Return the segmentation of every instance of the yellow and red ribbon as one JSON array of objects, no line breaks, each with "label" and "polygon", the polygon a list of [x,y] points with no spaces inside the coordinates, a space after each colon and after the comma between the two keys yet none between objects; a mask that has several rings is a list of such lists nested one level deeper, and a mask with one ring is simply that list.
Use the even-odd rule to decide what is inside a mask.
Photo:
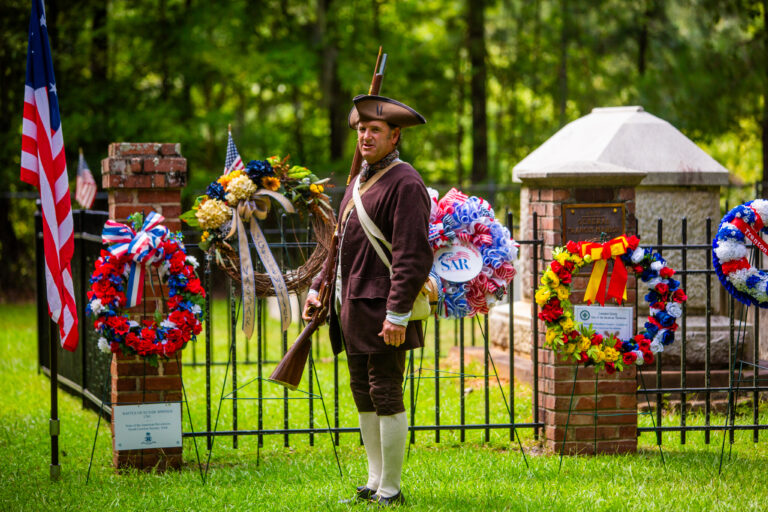
[{"label": "yellow and red ribbon", "polygon": [[[620,256],[626,253],[629,246],[629,243],[626,236],[622,235],[604,243],[585,242],[580,244],[579,251],[581,258],[589,255],[594,263],[593,270],[586,289],[584,300],[589,304],[595,301],[604,306],[607,299],[614,298],[619,304],[627,298],[626,287],[628,276],[625,266]],[[613,272],[608,287],[608,271],[607,264],[609,260],[613,260]]]}]

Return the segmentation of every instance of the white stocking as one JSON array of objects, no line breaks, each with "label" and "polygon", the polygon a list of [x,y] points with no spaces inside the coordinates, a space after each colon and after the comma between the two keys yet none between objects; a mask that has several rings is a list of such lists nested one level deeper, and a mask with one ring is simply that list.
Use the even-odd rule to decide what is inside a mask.
[{"label": "white stocking", "polygon": [[389,498],[397,495],[400,491],[401,476],[406,443],[408,435],[408,422],[406,412],[393,415],[379,417],[381,436],[382,458],[383,458],[381,478],[377,493],[381,497]]},{"label": "white stocking", "polygon": [[375,412],[359,412],[359,419],[360,429],[368,460],[368,479],[366,487],[375,491],[379,486],[381,478],[382,464],[382,455],[380,425],[379,418]]}]

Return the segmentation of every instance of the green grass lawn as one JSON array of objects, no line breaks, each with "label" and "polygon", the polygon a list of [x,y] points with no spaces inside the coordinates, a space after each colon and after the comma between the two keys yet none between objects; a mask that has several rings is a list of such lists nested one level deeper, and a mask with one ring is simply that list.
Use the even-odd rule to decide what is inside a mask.
[{"label": "green grass lawn", "polygon": [[[184,439],[185,467],[180,471],[161,474],[135,472],[119,475],[112,469],[110,430],[102,421],[89,484],[85,478],[98,417],[75,398],[62,392],[60,398],[62,476],[58,482],[49,481],[49,379],[37,373],[34,305],[0,305],[0,342],[5,358],[0,374],[4,389],[0,396],[0,510],[364,510],[368,507],[337,504],[365,479],[365,456],[356,434],[342,435],[338,450],[343,473],[340,477],[327,435],[318,434],[312,447],[306,435],[291,435],[289,448],[283,447],[283,436],[266,436],[258,457],[256,438],[241,436],[238,449],[233,449],[231,438],[217,438],[206,485],[201,484],[192,439]],[[404,470],[404,490],[410,510],[626,510],[768,510],[768,442],[752,443],[752,432],[737,432],[732,458],[719,477],[717,473],[722,433],[713,434],[711,445],[704,444],[704,433],[688,433],[687,443],[681,446],[679,433],[664,434],[665,466],[661,462],[653,435],[643,434],[637,456],[567,457],[558,473],[558,457],[541,455],[528,429],[520,432],[529,455],[529,469],[506,431],[492,431],[491,442],[483,443],[483,431],[469,431],[463,444],[456,432],[443,432],[438,445],[432,432],[419,433]],[[200,430],[204,425],[204,369],[185,367],[184,374],[194,425]],[[441,423],[458,423],[459,382],[445,380],[441,385]],[[434,381],[423,380],[419,392],[417,424],[434,423]],[[343,361],[340,366],[340,426],[355,426],[357,417],[348,392]],[[332,412],[332,366],[327,348],[321,348],[319,370],[328,406]],[[466,395],[468,423],[483,421],[483,392],[481,387]],[[530,421],[530,390],[524,386],[516,387],[516,421]],[[255,401],[240,401],[239,428],[255,428]],[[307,402],[290,404],[290,424],[297,428],[308,423]],[[264,428],[282,427],[282,402],[268,403]],[[492,422],[505,422],[507,414],[497,388],[491,386]],[[216,359],[226,360],[225,325],[216,324]],[[231,428],[231,401],[223,402],[219,430]],[[214,413],[218,402],[224,368],[214,369]],[[255,366],[242,368],[239,377],[242,384],[256,376]],[[425,366],[432,366],[434,351],[425,349]],[[688,424],[704,423],[701,415],[689,415]],[[281,396],[281,391],[265,384],[265,393]],[[206,457],[205,441],[197,440],[201,456]],[[679,418],[668,414],[664,424],[675,424]],[[240,392],[255,395],[252,383]],[[468,371],[482,372],[482,367],[474,363]],[[712,423],[722,425],[723,417],[715,416]],[[324,418],[318,414],[315,422],[324,426]],[[240,347],[238,358],[245,358],[244,347]],[[650,424],[649,417],[641,417],[642,424]],[[279,344],[267,349],[279,353]]]}]

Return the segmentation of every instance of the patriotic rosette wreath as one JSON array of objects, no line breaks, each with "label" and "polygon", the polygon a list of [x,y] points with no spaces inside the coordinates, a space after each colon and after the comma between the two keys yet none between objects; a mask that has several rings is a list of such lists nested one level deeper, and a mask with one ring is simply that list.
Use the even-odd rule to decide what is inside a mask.
[{"label": "patriotic rosette wreath", "polygon": [[517,257],[518,249],[507,228],[498,221],[490,204],[480,197],[468,196],[453,187],[443,198],[438,200],[438,192],[432,188],[428,189],[432,202],[429,233],[429,242],[435,252],[449,246],[462,244],[482,257],[482,268],[476,276],[465,282],[456,282],[439,278],[434,266],[430,275],[438,284],[438,300],[444,307],[443,311],[446,317],[462,318],[488,313],[490,307],[502,299],[506,292],[507,286],[516,274],[513,264]]},{"label": "patriotic rosette wreath", "polygon": [[[649,364],[653,363],[657,354],[674,341],[674,334],[678,327],[676,321],[681,315],[687,298],[678,281],[672,278],[674,272],[660,255],[649,248],[639,247],[639,238],[621,236],[604,243],[570,241],[564,246],[553,250],[553,260],[544,274],[535,295],[536,303],[542,308],[538,316],[547,326],[545,345],[567,359],[604,369],[609,373],[623,370],[625,366]],[[650,314],[642,331],[631,339],[622,341],[614,336],[606,337],[575,321],[570,300],[573,275],[590,262],[595,264],[584,296],[588,305],[595,301],[604,306],[607,299],[613,298],[620,304],[626,297],[627,268],[632,269],[648,289],[645,299],[650,308]],[[613,272],[608,285],[608,261],[613,261]]]},{"label": "patriotic rosette wreath", "polygon": [[[155,363],[158,356],[168,358],[180,350],[201,331],[205,292],[195,271],[198,265],[194,257],[187,255],[180,233],[172,233],[161,223],[165,218],[152,211],[144,221],[141,213],[131,215],[133,227],[110,220],[106,222],[102,235],[103,242],[111,246],[106,250],[102,250],[90,279],[91,287],[87,295],[86,314],[95,317],[94,326],[99,335],[98,348],[105,352],[116,352],[120,350],[127,355],[138,354]],[[148,268],[156,270],[162,291],[168,289],[167,312],[165,317],[157,310],[153,320],[144,320],[140,325],[121,310],[142,304],[145,275]]]},{"label": "patriotic rosette wreath", "polygon": [[752,304],[762,308],[768,307],[768,273],[756,268],[749,263],[746,244],[747,238],[764,253],[768,255],[768,247],[761,237],[760,233],[768,233],[764,221],[768,216],[768,200],[757,199],[735,207],[725,215],[720,224],[712,245],[714,269],[726,290],[738,300],[748,306]]}]

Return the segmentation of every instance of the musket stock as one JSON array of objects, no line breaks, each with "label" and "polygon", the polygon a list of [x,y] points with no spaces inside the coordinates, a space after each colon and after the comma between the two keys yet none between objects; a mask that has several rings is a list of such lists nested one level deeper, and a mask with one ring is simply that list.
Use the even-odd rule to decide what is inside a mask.
[{"label": "musket stock", "polygon": [[[338,263],[338,225],[336,230],[333,234],[329,248],[329,256],[324,265],[323,272],[324,279],[321,284],[318,296],[321,306],[312,310],[310,320],[294,343],[286,353],[268,379],[294,390],[298,387],[310,352],[312,335],[324,322],[330,309],[331,291],[335,278],[335,274]],[[380,46],[371,83],[368,94],[378,95],[381,87],[387,57]],[[362,162],[362,154],[357,143],[349,175],[347,185],[359,174]]]}]

